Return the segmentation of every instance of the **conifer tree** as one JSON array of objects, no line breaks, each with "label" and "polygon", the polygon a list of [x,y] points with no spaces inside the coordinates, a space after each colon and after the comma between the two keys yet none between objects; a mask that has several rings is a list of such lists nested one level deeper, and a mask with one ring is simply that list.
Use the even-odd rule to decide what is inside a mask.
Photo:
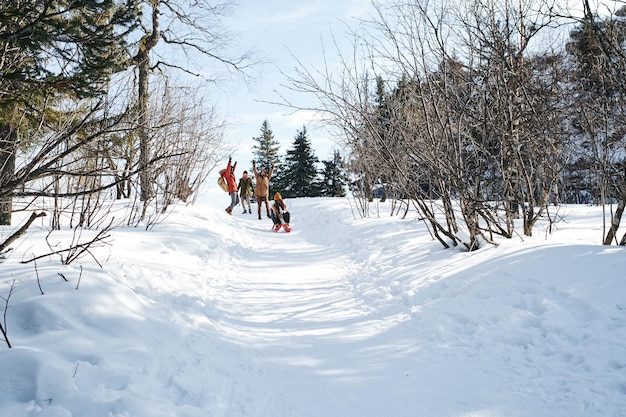
[{"label": "conifer tree", "polygon": [[19,146],[28,146],[27,140],[20,143],[17,132],[29,130],[29,125],[37,128],[53,114],[58,115],[55,104],[61,100],[78,100],[97,96],[103,93],[110,76],[121,68],[128,51],[128,35],[139,23],[139,12],[134,1],[90,0],[51,0],[33,1],[3,0],[0,5],[0,224],[8,225],[11,221],[13,191],[23,185],[23,181],[15,177],[15,161]]},{"label": "conifer tree", "polygon": [[618,241],[617,233],[626,207],[626,181],[625,162],[623,150],[626,145],[623,127],[625,122],[626,72],[626,22],[622,19],[626,12],[626,6],[621,7],[614,16],[607,19],[600,18],[593,13],[588,2],[585,2],[585,16],[579,27],[571,32],[567,50],[575,59],[578,69],[573,85],[577,93],[574,116],[572,126],[583,135],[585,143],[569,168],[570,172],[569,184],[564,185],[578,194],[583,190],[585,196],[590,196],[602,205],[608,204],[612,206],[616,203],[617,209],[611,209],[611,220],[608,231],[603,232],[604,236],[603,244],[610,245],[614,242],[626,246],[626,234]]},{"label": "conifer tree", "polygon": [[284,197],[312,197],[319,196],[319,190],[316,181],[318,174],[318,170],[315,164],[320,161],[315,155],[307,135],[306,127],[304,126],[302,130],[298,132],[294,139],[293,148],[287,151],[285,159],[285,166],[276,182],[281,188]]},{"label": "conifer tree", "polygon": [[280,143],[275,138],[267,119],[263,121],[261,128],[261,135],[252,139],[258,143],[253,146],[253,153],[259,170],[263,168],[269,169],[271,165],[277,163],[279,160],[279,155]]},{"label": "conifer tree", "polygon": [[322,179],[319,185],[319,191],[321,196],[336,197],[343,197],[347,194],[345,190],[347,183],[347,178],[341,167],[342,163],[342,158],[338,151],[334,151],[333,159],[328,161],[322,161],[324,168],[322,171]]}]

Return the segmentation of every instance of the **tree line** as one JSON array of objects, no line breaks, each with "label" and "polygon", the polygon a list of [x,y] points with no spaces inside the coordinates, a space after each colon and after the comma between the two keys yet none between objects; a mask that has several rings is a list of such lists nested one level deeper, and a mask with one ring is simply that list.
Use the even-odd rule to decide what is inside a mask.
[{"label": "tree line", "polygon": [[275,137],[268,120],[264,120],[260,129],[260,135],[252,138],[255,143],[253,147],[253,153],[258,169],[264,168],[268,170],[273,164],[274,168],[274,174],[270,183],[270,195],[279,191],[284,198],[305,197],[342,197],[346,195],[347,180],[342,157],[338,151],[334,151],[333,159],[321,161],[322,167],[318,168],[319,160],[316,155],[309,138],[306,126],[297,132],[291,145],[282,156],[280,152],[280,143]]},{"label": "tree line", "polygon": [[626,91],[626,6],[612,10],[606,5],[602,17],[585,0],[579,17],[557,1],[519,0],[457,2],[453,0],[436,2],[390,0],[375,3],[376,14],[353,31],[355,49],[350,58],[344,58],[344,69],[329,77],[330,71],[315,72],[303,67],[290,79],[292,89],[319,97],[319,110],[343,135],[349,152],[348,167],[353,176],[352,189],[362,203],[362,214],[366,215],[376,187],[418,209],[421,217],[444,247],[460,245],[471,251],[499,236],[510,238],[519,233],[530,237],[539,223],[549,231],[560,216],[559,205],[565,203],[602,204],[606,212],[602,243],[626,245],[626,235],[616,235],[626,203],[626,109],[624,100]]},{"label": "tree line", "polygon": [[[602,16],[583,0],[581,14],[573,13],[557,0],[447,1],[434,2],[389,0],[372,2],[377,13],[353,31],[355,50],[339,70],[315,72],[303,67],[290,79],[293,89],[320,98],[319,110],[341,135],[348,153],[343,162],[338,153],[319,170],[304,126],[283,158],[271,149],[272,130],[264,123],[257,150],[260,163],[276,162],[275,187],[287,196],[340,195],[342,166],[349,173],[349,187],[365,216],[374,195],[392,196],[397,208],[415,206],[435,237],[446,247],[461,245],[472,251],[497,236],[532,235],[537,224],[546,221],[548,230],[559,216],[558,208],[561,203],[601,204],[606,210],[603,243],[626,245],[626,234],[617,235],[626,202],[626,143],[624,95],[626,88],[625,9],[604,7]],[[50,208],[52,227],[100,227],[108,216],[107,208],[120,198],[135,202],[123,216],[126,224],[149,224],[175,200],[192,201],[204,179],[225,153],[223,141],[224,123],[193,85],[176,85],[171,73],[176,70],[210,83],[216,74],[192,72],[193,62],[179,59],[200,56],[226,71],[244,75],[255,62],[251,54],[230,51],[230,36],[221,23],[232,5],[201,0],[6,0],[0,7],[0,224],[10,224],[12,213],[44,206]]]}]

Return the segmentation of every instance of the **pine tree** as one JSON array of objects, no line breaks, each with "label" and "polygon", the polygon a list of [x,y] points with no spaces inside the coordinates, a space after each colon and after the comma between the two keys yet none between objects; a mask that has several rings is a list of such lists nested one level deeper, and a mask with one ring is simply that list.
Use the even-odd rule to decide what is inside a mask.
[{"label": "pine tree", "polygon": [[285,166],[276,182],[282,190],[285,197],[311,197],[320,196],[317,182],[318,170],[315,164],[319,161],[314,153],[307,135],[306,127],[304,126],[302,130],[298,132],[294,139],[293,148],[287,151],[285,159]]},{"label": "pine tree", "polygon": [[324,168],[322,172],[322,179],[319,185],[319,191],[321,196],[336,197],[344,197],[346,194],[347,178],[341,167],[342,163],[342,158],[338,151],[334,152],[333,160],[327,161],[322,161]]},{"label": "pine tree", "polygon": [[279,157],[278,153],[280,148],[280,143],[276,140],[268,122],[266,118],[262,124],[261,129],[261,134],[259,137],[255,137],[252,139],[258,143],[253,146],[253,153],[259,170],[263,168],[268,169],[273,163],[277,163],[279,161]]},{"label": "pine tree", "polygon": [[0,48],[3,52],[0,67],[0,225],[10,224],[14,189],[19,186],[14,179],[15,161],[18,145],[30,145],[18,138],[18,132],[28,130],[30,124],[40,128],[42,121],[60,115],[54,105],[62,100],[94,97],[104,93],[111,74],[121,69],[129,48],[128,35],[139,23],[139,11],[133,1],[91,0],[26,1],[4,0],[0,4]]}]

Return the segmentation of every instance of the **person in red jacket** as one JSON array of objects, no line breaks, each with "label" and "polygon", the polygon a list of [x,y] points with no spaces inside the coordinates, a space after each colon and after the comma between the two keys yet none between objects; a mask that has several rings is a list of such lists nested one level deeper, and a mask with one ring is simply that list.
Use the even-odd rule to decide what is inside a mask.
[{"label": "person in red jacket", "polygon": [[232,157],[229,157],[228,163],[225,171],[223,175],[228,187],[228,192],[231,198],[231,204],[224,210],[230,215],[232,215],[232,211],[235,206],[239,203],[238,190],[236,178],[234,173],[237,163],[232,164]]}]

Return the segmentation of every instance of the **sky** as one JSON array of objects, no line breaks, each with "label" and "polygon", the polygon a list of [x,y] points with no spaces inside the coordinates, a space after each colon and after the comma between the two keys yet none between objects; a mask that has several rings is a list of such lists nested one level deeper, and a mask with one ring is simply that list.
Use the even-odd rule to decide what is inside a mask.
[{"label": "sky", "polygon": [[294,95],[283,86],[289,83],[283,74],[292,75],[298,60],[311,69],[323,70],[327,59],[330,68],[338,67],[337,50],[333,42],[337,42],[342,54],[351,51],[347,29],[356,25],[357,19],[367,16],[371,9],[370,0],[320,0],[308,2],[298,2],[283,0],[258,1],[254,0],[240,0],[227,24],[237,36],[242,47],[252,49],[267,62],[252,71],[253,80],[250,84],[230,85],[219,98],[219,106],[232,125],[226,135],[227,142],[235,146],[240,160],[250,161],[252,157],[251,148],[255,143],[251,138],[259,136],[262,122],[267,119],[277,140],[281,143],[282,155],[290,147],[295,136],[305,125],[317,157],[323,160],[332,159],[333,151],[340,148],[326,130],[312,123],[315,118],[312,113],[296,112],[289,108],[264,102],[282,102],[279,94],[289,96],[295,103],[308,105],[315,102],[313,98],[305,95]]},{"label": "sky", "polygon": [[[310,112],[296,112],[292,109],[267,102],[283,102],[279,95],[285,95],[297,105],[309,106],[317,104],[316,99],[309,95],[292,93],[284,86],[289,83],[284,74],[292,76],[298,60],[310,71],[324,71],[326,64],[331,71],[340,68],[338,53],[348,57],[353,52],[351,30],[357,27],[360,19],[367,19],[375,14],[370,0],[325,0],[307,1],[273,0],[264,1],[250,0],[239,0],[233,14],[226,24],[238,37],[242,49],[252,48],[257,54],[268,62],[250,72],[255,80],[248,84],[234,85],[230,83],[219,93],[219,107],[230,124],[225,140],[236,149],[233,158],[249,162],[252,158],[253,137],[259,136],[262,122],[267,119],[277,140],[281,143],[282,155],[290,147],[296,134],[306,125],[313,148],[320,160],[331,160],[334,150],[344,151],[342,147],[325,128],[315,124],[315,115]],[[570,7],[577,8],[579,1],[569,1]]]},{"label": "sky", "polygon": [[[354,217],[354,201],[347,198],[286,199],[291,215],[292,232],[271,232],[271,220],[236,210],[231,217],[223,211],[230,198],[214,185],[194,205],[174,207],[154,228],[120,227],[112,230],[108,242],[66,266],[57,255],[20,263],[53,250],[65,247],[77,238],[71,227],[49,234],[44,220],[36,222],[5,256],[0,269],[0,319],[13,346],[10,350],[0,338],[0,415],[15,417],[417,417],[619,417],[626,408],[626,258],[623,247],[601,246],[601,207],[561,206],[553,218],[562,218],[550,235],[540,223],[533,237],[516,236],[470,253],[455,249],[445,250],[430,234],[416,212],[390,218],[391,202],[371,204],[369,218]],[[128,203],[119,201],[111,212],[118,213]],[[83,231],[79,239],[88,239],[90,231]]]}]

